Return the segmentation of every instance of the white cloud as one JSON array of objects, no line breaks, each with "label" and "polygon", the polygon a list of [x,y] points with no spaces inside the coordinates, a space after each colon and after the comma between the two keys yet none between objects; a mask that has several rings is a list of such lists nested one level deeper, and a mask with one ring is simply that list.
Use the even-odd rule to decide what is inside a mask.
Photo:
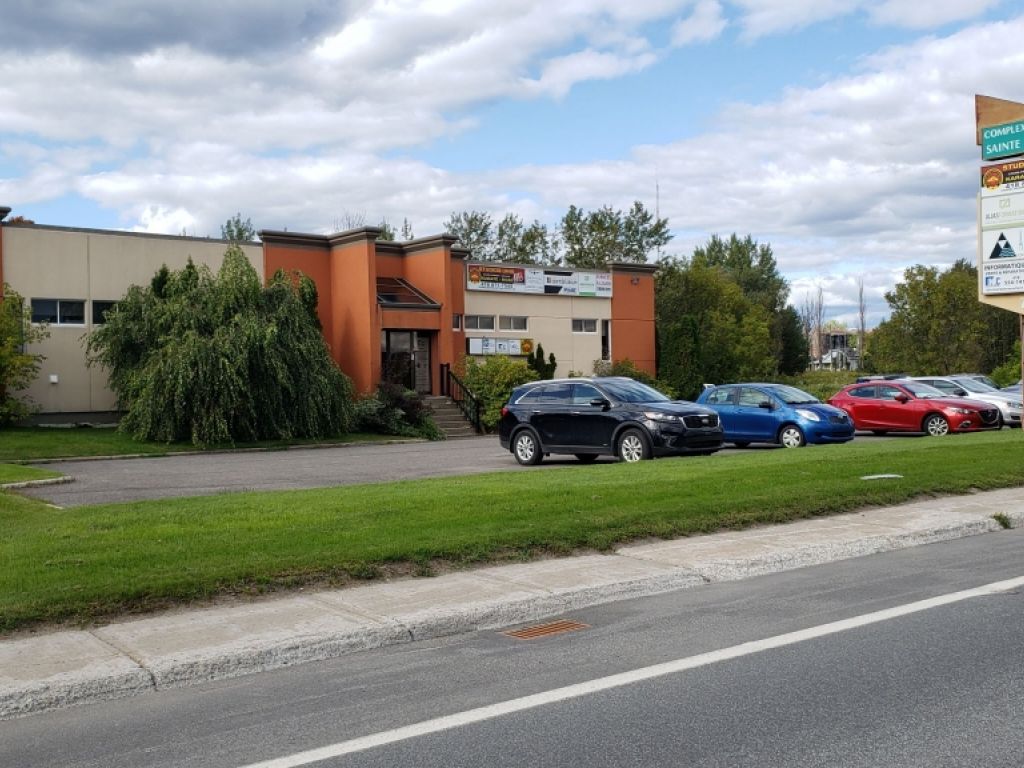
[{"label": "white cloud", "polygon": [[865,7],[871,19],[878,24],[900,26],[915,29],[932,29],[949,23],[977,18],[990,9],[999,5],[1003,0],[932,0],[925,2],[918,0],[884,0],[883,2],[865,3]]},{"label": "white cloud", "polygon": [[722,6],[715,0],[700,0],[694,8],[690,16],[677,22],[672,28],[671,41],[674,46],[683,46],[698,42],[706,42],[716,39],[727,26],[727,22],[723,15]]},{"label": "white cloud", "polygon": [[[493,1],[393,2],[301,3],[298,16],[279,17],[268,0],[259,13],[282,22],[289,43],[269,48],[213,45],[214,37],[190,38],[186,29],[162,31],[159,14],[144,26],[152,42],[90,55],[103,32],[91,21],[84,37],[64,27],[65,45],[42,48],[42,37],[0,61],[0,159],[19,176],[0,179],[0,204],[23,205],[76,193],[119,213],[126,228],[215,236],[226,217],[240,210],[262,228],[325,231],[347,211],[398,222],[408,216],[417,234],[436,233],[453,210],[481,209],[554,223],[569,205],[627,207],[638,198],[653,209],[655,182],[660,186],[660,208],[678,234],[668,251],[684,255],[712,234],[747,233],[771,245],[794,290],[822,283],[838,312],[851,305],[851,274],[866,275],[876,315],[885,308],[881,296],[909,263],[945,264],[974,254],[974,198],[978,161],[973,139],[973,93],[1020,99],[1024,52],[991,41],[1024,39],[1024,17],[887,49],[860,61],[853,72],[811,88],[795,88],[762,103],[734,103],[705,122],[707,133],[636,148],[621,157],[578,164],[529,165],[493,171],[455,172],[399,156],[401,150],[473,130],[479,106],[507,100],[560,99],[583,83],[642,72],[661,60],[654,29],[678,45],[711,40],[733,25],[751,39],[855,14],[874,23],[913,27],[970,17],[994,4],[935,0],[926,19],[910,1],[822,0],[639,0]],[[91,6],[66,0],[64,6],[89,15]]]}]

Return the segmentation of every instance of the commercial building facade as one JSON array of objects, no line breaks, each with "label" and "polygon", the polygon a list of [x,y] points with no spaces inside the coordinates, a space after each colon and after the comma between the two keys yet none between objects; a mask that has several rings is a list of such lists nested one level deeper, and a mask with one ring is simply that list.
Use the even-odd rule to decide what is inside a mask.
[{"label": "commercial building facade", "polygon": [[[383,377],[395,377],[421,393],[443,393],[445,370],[459,367],[467,354],[482,360],[493,354],[525,355],[539,345],[556,357],[559,375],[592,372],[595,361],[630,359],[641,369],[654,374],[654,268],[647,265],[614,265],[607,271],[579,271],[523,265],[499,265],[477,262],[447,234],[398,243],[378,240],[380,230],[370,227],[329,235],[263,230],[260,242],[238,244],[264,281],[279,269],[303,272],[316,282],[323,335],[333,358],[360,392],[371,392]],[[34,319],[49,322],[50,337],[30,349],[45,356],[39,375],[25,393],[45,414],[87,414],[117,409],[104,370],[86,364],[84,337],[103,320],[103,314],[134,285],[147,285],[161,266],[180,270],[189,260],[218,270],[229,242],[222,240],[37,225],[25,222],[4,222],[0,216],[0,278],[31,304]]]}]

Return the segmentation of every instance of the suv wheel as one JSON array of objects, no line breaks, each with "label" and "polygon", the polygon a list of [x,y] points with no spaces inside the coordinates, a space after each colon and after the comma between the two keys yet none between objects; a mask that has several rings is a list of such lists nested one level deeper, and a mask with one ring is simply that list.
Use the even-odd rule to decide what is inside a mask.
[{"label": "suv wheel", "polygon": [[633,428],[629,428],[621,436],[618,442],[617,454],[620,460],[626,462],[631,463],[650,458],[650,450],[644,436],[640,430]]},{"label": "suv wheel", "polygon": [[542,452],[538,441],[534,433],[527,429],[521,431],[514,436],[513,441],[513,452],[518,463],[522,465],[536,465],[542,460]]}]

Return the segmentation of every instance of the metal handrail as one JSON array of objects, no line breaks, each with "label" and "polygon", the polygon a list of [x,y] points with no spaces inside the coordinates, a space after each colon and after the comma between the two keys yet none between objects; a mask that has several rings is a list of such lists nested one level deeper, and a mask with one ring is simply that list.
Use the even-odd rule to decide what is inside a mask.
[{"label": "metal handrail", "polygon": [[480,401],[456,375],[452,372],[450,364],[441,364],[441,394],[450,398],[473,427],[478,434],[483,433],[482,416],[482,405]]}]

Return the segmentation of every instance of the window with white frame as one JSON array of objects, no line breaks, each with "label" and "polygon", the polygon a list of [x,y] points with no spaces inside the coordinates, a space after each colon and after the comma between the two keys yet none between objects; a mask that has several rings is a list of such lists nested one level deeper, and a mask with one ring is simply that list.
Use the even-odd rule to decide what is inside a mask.
[{"label": "window with white frame", "polygon": [[47,323],[53,325],[85,325],[85,300],[55,299],[43,299],[33,298],[31,301],[32,323]]},{"label": "window with white frame", "polygon": [[495,330],[495,320],[494,316],[478,315],[465,315],[464,320],[465,330]]},{"label": "window with white frame", "polygon": [[452,329],[457,331],[462,329],[462,315],[458,313],[453,313],[452,318]]},{"label": "window with white frame", "polygon": [[92,300],[92,325],[100,325],[106,323],[106,313],[112,309],[116,305],[117,301]]},{"label": "window with white frame", "polygon": [[572,333],[597,333],[597,319],[592,319],[574,318],[572,321]]},{"label": "window with white frame", "polygon": [[499,316],[499,330],[506,331],[526,331],[528,325],[526,316]]}]

